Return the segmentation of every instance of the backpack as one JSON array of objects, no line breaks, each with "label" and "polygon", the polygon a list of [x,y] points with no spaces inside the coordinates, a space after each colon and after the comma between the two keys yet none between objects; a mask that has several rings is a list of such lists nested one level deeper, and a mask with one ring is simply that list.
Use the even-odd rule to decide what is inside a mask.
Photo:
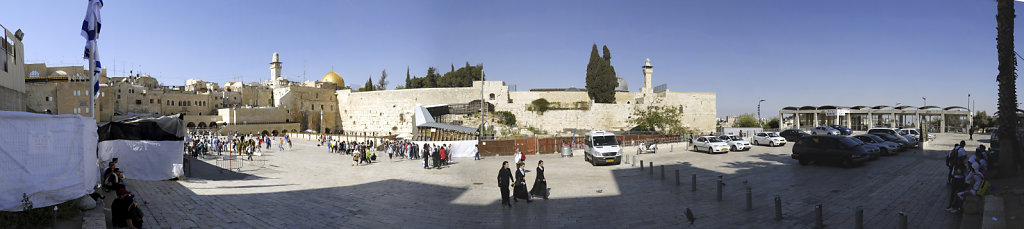
[{"label": "backpack", "polygon": [[991,188],[991,183],[986,179],[982,179],[981,184],[978,191],[976,193],[977,195],[982,196],[988,194]]}]

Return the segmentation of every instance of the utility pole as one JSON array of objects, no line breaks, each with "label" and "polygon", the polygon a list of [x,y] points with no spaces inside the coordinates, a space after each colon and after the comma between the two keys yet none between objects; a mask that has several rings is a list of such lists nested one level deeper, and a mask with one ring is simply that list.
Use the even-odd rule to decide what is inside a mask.
[{"label": "utility pole", "polygon": [[481,85],[480,83],[481,91],[481,99],[480,116],[481,116],[480,120],[481,122],[479,132],[479,136],[478,141],[482,142],[485,128],[485,121],[484,117],[485,113],[485,106],[484,87],[485,77],[483,72],[481,68]]},{"label": "utility pole", "polygon": [[757,117],[759,125],[760,126],[763,128],[763,126],[761,122],[761,118],[760,113],[761,102],[765,102],[767,100],[761,99],[760,99],[758,103],[757,110]]}]

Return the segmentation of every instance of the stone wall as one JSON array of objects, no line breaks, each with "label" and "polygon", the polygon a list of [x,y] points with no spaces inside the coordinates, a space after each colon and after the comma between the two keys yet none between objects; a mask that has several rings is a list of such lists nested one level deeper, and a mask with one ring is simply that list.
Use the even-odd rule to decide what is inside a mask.
[{"label": "stone wall", "polygon": [[[684,106],[683,124],[700,131],[709,131],[714,129],[716,110],[715,93],[693,93],[665,92],[647,94],[636,92],[616,92],[617,101],[613,104],[590,104],[589,109],[577,110],[549,110],[542,115],[526,110],[533,100],[543,98],[551,102],[560,103],[564,106],[570,106],[578,102],[590,103],[587,92],[530,91],[508,91],[508,87],[501,81],[488,81],[483,84],[485,101],[494,104],[497,111],[508,111],[516,115],[518,125],[538,128],[553,134],[569,129],[626,130],[632,128],[627,122],[634,107],[652,105],[675,105]],[[429,105],[466,103],[481,98],[480,82],[476,81],[473,87],[413,89],[360,92],[340,89],[337,93],[342,125],[346,131],[392,134],[411,133],[413,129],[413,108],[418,105],[425,106]]]},{"label": "stone wall", "polygon": [[289,133],[298,132],[300,127],[298,123],[283,123],[281,124],[259,124],[237,125],[228,125],[219,127],[217,131],[222,134],[231,134],[235,133],[244,134],[257,134],[261,133],[265,131],[272,134],[275,130],[279,133]]},{"label": "stone wall", "polygon": [[251,108],[246,107],[242,108],[223,108],[218,110],[218,119],[228,124],[248,124],[271,123],[283,123],[292,122],[294,121],[289,119],[290,115],[287,109],[279,107],[253,107]]}]

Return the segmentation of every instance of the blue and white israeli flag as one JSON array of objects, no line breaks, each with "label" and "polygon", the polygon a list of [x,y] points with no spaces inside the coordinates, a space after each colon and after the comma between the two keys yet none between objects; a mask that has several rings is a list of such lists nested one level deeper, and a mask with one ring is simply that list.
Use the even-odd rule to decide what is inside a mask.
[{"label": "blue and white israeli flag", "polygon": [[103,0],[90,0],[85,18],[83,22],[81,35],[87,39],[86,45],[83,58],[95,61],[95,70],[92,74],[93,89],[93,98],[98,97],[99,83],[99,77],[102,68],[99,60],[97,46],[97,40],[99,36],[101,28],[100,11],[103,5]]}]

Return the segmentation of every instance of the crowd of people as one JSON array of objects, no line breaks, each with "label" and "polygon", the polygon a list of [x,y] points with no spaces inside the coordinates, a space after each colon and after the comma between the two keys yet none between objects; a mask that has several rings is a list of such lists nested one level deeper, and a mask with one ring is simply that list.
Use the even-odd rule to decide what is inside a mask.
[{"label": "crowd of people", "polygon": [[956,214],[962,211],[963,203],[969,196],[984,195],[989,191],[990,184],[988,182],[987,178],[994,170],[991,166],[996,159],[994,153],[986,149],[985,145],[980,145],[975,149],[974,153],[968,153],[965,140],[956,145],[946,156],[946,165],[948,169],[948,173],[947,182],[950,186],[950,194],[946,211]]},{"label": "crowd of people", "polygon": [[195,158],[208,155],[215,153],[221,155],[226,152],[238,155],[247,155],[246,160],[253,160],[252,156],[257,153],[261,152],[264,147],[269,150],[275,142],[278,146],[278,150],[283,151],[286,143],[290,150],[292,147],[292,142],[289,136],[249,135],[240,135],[238,134],[225,136],[216,134],[212,132],[192,132],[189,139],[185,144],[185,152]]},{"label": "crowd of people", "polygon": [[424,169],[438,169],[446,167],[450,165],[452,161],[452,144],[431,144],[429,143],[417,144],[407,140],[390,140],[376,141],[372,140],[356,141],[344,141],[331,136],[322,135],[317,137],[319,143],[318,146],[326,146],[329,153],[333,153],[347,155],[352,155],[353,165],[371,164],[378,159],[377,153],[381,153],[387,156],[389,160],[399,159],[414,160],[423,160],[422,165]]}]

